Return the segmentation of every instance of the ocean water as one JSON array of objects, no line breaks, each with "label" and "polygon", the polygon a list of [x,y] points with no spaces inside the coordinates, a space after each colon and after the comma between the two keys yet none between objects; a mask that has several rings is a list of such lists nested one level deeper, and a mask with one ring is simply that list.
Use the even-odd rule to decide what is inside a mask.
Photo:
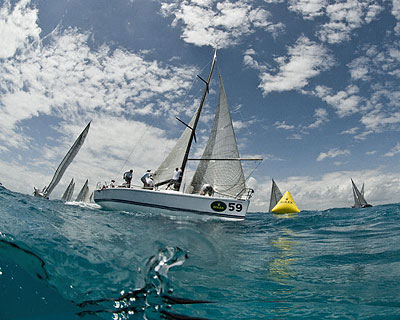
[{"label": "ocean water", "polygon": [[0,319],[237,319],[400,319],[400,204],[395,204],[362,209],[343,208],[320,211],[304,211],[295,215],[275,215],[263,213],[249,213],[246,221],[238,222],[184,218],[170,218],[166,216],[135,213],[103,211],[95,205],[65,204],[58,200],[47,201],[0,188]]}]

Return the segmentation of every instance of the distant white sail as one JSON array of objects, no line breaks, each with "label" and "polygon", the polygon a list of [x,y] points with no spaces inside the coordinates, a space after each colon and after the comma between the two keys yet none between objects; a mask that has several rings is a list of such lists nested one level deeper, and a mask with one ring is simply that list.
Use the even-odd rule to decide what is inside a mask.
[{"label": "distant white sail", "polygon": [[80,191],[75,201],[78,202],[89,202],[89,198],[90,194],[89,195],[88,179],[87,179],[84,185]]},{"label": "distant white sail", "polygon": [[64,193],[61,199],[63,201],[67,202],[71,200],[74,189],[75,183],[73,177],[70,183]]},{"label": "distant white sail", "polygon": [[68,196],[68,200],[66,201],[71,201],[74,191],[75,186],[75,182],[74,182],[70,190],[69,191]]},{"label": "distant white sail", "polygon": [[360,192],[363,197],[364,197],[364,182],[361,189],[361,192]]},{"label": "distant white sail", "polygon": [[77,154],[84,142],[88,133],[90,126],[90,121],[85,128],[76,140],[58,167],[50,183],[42,192],[44,197],[48,198],[51,193],[57,185],[62,177],[64,173]]},{"label": "distant white sail", "polygon": [[269,212],[272,212],[272,210],[280,200],[283,197],[281,192],[274,180],[272,178],[272,184],[271,195],[270,199]]},{"label": "distant white sail", "polygon": [[[223,195],[230,196],[234,198],[246,190],[244,174],[241,163],[239,159],[239,154],[231,117],[223,82],[220,73],[219,76],[220,89],[219,96],[219,102],[214,120],[214,124],[207,144],[191,183],[192,193],[198,194],[204,184],[210,184],[213,188],[215,192]],[[204,159],[225,159],[223,160],[202,160]]]}]

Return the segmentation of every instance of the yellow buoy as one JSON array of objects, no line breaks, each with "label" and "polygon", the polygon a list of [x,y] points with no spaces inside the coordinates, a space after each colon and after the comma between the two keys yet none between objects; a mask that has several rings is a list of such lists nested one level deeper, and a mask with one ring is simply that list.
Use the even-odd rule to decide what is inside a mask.
[{"label": "yellow buoy", "polygon": [[286,191],[282,198],[279,201],[276,205],[271,211],[274,213],[297,213],[301,211],[298,208],[289,191]]}]

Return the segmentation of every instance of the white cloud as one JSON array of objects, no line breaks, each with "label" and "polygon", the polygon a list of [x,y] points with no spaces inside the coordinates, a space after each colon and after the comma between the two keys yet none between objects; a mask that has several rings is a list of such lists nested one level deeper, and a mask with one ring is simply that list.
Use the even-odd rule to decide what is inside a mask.
[{"label": "white cloud", "polygon": [[378,1],[370,0],[364,1],[348,0],[346,1],[342,1],[329,4],[325,10],[326,14],[330,21],[324,24],[323,24],[317,34],[321,40],[333,44],[349,40],[353,30],[376,19],[380,12],[384,9],[382,5],[380,5]]},{"label": "white cloud", "polygon": [[400,153],[400,142],[398,142],[395,147],[394,147],[388,152],[383,156],[389,157],[393,157],[395,155]]},{"label": "white cloud", "polygon": [[290,136],[286,138],[289,140],[302,140],[302,135],[298,133],[295,133]]},{"label": "white cloud", "polygon": [[82,34],[73,28],[62,32],[55,32],[50,36],[46,45],[40,42],[34,46],[21,42],[22,47],[18,48],[18,59],[0,59],[0,82],[4,84],[0,89],[0,109],[2,113],[0,120],[0,139],[6,146],[23,147],[27,142],[27,137],[21,136],[17,126],[23,121],[41,115],[50,115],[62,119],[80,122],[83,117],[85,121],[100,113],[123,116],[134,115],[167,115],[172,117],[186,109],[178,100],[186,94],[191,85],[196,70],[191,67],[176,67],[162,64],[156,61],[147,61],[144,56],[119,49],[112,51],[106,45],[94,51],[88,45],[89,34]]},{"label": "white cloud", "polygon": [[328,118],[328,113],[326,109],[321,108],[317,108],[316,110],[315,108],[314,115],[315,121],[306,128],[310,129],[314,129],[319,127],[330,120]]},{"label": "white cloud", "polygon": [[5,0],[0,10],[0,38],[2,43],[0,47],[0,60],[14,56],[18,49],[27,45],[30,45],[36,41],[38,41],[41,30],[36,23],[38,16],[38,11],[30,5],[30,0],[22,0],[15,4],[13,8],[12,7],[9,0]]},{"label": "white cloud", "polygon": [[392,0],[392,15],[396,18],[397,22],[396,26],[395,26],[394,30],[397,35],[400,35],[400,1],[398,0]]},{"label": "white cloud", "polygon": [[274,91],[281,91],[298,90],[308,85],[310,79],[327,70],[334,65],[334,60],[326,48],[310,40],[306,36],[301,36],[292,47],[288,48],[288,57],[280,57],[276,59],[279,71],[275,75],[265,72],[261,73],[260,76],[261,82],[259,86],[262,90],[264,95]]},{"label": "white cloud", "polygon": [[345,150],[341,150],[337,148],[332,148],[334,149],[330,149],[329,151],[325,153],[325,152],[320,153],[318,157],[317,156],[317,161],[321,161],[327,158],[335,158],[342,155],[349,155],[350,153],[350,151],[346,149]]},{"label": "white cloud", "polygon": [[281,121],[276,121],[274,124],[275,127],[279,129],[290,130],[294,129],[295,127],[294,125],[290,125],[286,124],[286,122],[285,121],[279,122]]},{"label": "white cloud", "polygon": [[323,86],[317,86],[314,92],[315,95],[323,100],[335,108],[337,113],[339,117],[345,117],[360,111],[363,98],[357,95],[358,91],[358,87],[354,85],[351,85],[346,88],[346,90],[342,90],[334,94],[331,93],[331,89]]},{"label": "white cloud", "polygon": [[347,66],[349,66],[349,70],[351,74],[352,79],[357,80],[362,80],[367,81],[365,80],[369,80],[372,78],[367,74],[369,73],[369,69],[368,65],[369,61],[367,57],[360,57],[355,59]]},{"label": "white cloud", "polygon": [[277,121],[273,124],[275,128],[286,130],[292,130],[297,129],[298,132],[294,133],[287,137],[287,139],[292,140],[302,140],[303,136],[304,135],[309,134],[309,130],[311,129],[315,129],[321,126],[325,123],[329,121],[328,116],[328,112],[324,109],[322,108],[318,108],[314,110],[314,115],[315,121],[312,123],[308,125],[299,125],[296,129],[296,126],[287,124],[286,121]]},{"label": "white cloud", "polygon": [[245,121],[237,120],[238,121],[233,121],[233,126],[235,131],[238,130],[245,128],[247,128],[256,122],[254,121],[256,120],[249,120]]},{"label": "white cloud", "polygon": [[308,20],[309,19],[313,19],[316,17],[321,16],[324,14],[324,10],[326,7],[328,3],[326,0],[290,0],[289,3],[289,10],[299,13],[303,15],[304,19]]},{"label": "white cloud", "polygon": [[256,54],[255,50],[251,48],[248,48],[244,53],[243,58],[243,62],[244,66],[260,71],[266,71],[267,69],[267,67],[257,61],[254,57]]},{"label": "white cloud", "polygon": [[355,59],[350,63],[348,65],[352,80],[375,81],[377,76],[385,76],[387,82],[392,77],[396,79],[400,78],[400,41],[394,41],[379,48],[375,45],[366,45],[361,51],[363,55]]},{"label": "white cloud", "polygon": [[354,127],[352,128],[351,128],[347,130],[342,131],[340,134],[345,134],[354,135],[359,129],[358,127]]},{"label": "white cloud", "polygon": [[171,26],[182,28],[182,38],[185,42],[194,44],[198,46],[203,46],[208,45],[219,48],[225,48],[236,44],[245,36],[254,32],[256,28],[261,28],[274,34],[280,30],[283,26],[272,24],[269,20],[270,16],[269,12],[264,9],[259,7],[253,8],[248,2],[240,1],[233,2],[225,0],[221,1],[212,0],[206,1],[190,1],[186,0],[182,1],[178,0],[168,1],[160,0],[161,6],[161,13],[166,17],[175,17]]},{"label": "white cloud", "polygon": [[365,126],[369,130],[376,132],[382,132],[385,128],[387,129],[394,125],[398,126],[400,123],[400,113],[399,111],[392,113],[388,113],[378,110],[374,110],[367,114],[362,116],[361,121]]}]

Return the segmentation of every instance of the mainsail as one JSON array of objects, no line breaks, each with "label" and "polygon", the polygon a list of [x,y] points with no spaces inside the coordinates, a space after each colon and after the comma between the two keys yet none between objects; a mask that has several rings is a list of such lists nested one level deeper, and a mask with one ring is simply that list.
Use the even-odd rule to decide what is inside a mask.
[{"label": "mainsail", "polygon": [[87,179],[84,185],[78,195],[75,201],[78,202],[89,202],[89,194],[88,179]]},{"label": "mainsail", "polygon": [[191,193],[199,193],[204,184],[209,184],[213,187],[215,192],[224,195],[236,197],[246,190],[244,174],[241,163],[239,159],[239,154],[231,117],[226,95],[221,75],[218,72],[220,85],[219,102],[216,113],[212,130],[207,144],[191,183],[192,188]]},{"label": "mainsail", "polygon": [[272,212],[272,210],[276,205],[282,197],[282,194],[280,190],[274,180],[272,178],[272,184],[271,195],[270,199],[269,212]]},{"label": "mainsail", "polygon": [[58,167],[50,183],[43,191],[44,197],[48,198],[51,193],[57,185],[67,168],[73,160],[77,154],[84,142],[88,133],[90,126],[90,121],[85,128],[76,140]]},{"label": "mainsail", "polygon": [[371,205],[367,203],[364,197],[364,185],[363,183],[362,192],[360,192],[352,179],[351,178],[353,193],[354,198],[355,204],[354,202],[353,208],[359,208],[370,207]]},{"label": "mainsail", "polygon": [[70,183],[64,193],[61,199],[63,201],[67,202],[71,200],[73,194],[75,183],[73,177]]}]

